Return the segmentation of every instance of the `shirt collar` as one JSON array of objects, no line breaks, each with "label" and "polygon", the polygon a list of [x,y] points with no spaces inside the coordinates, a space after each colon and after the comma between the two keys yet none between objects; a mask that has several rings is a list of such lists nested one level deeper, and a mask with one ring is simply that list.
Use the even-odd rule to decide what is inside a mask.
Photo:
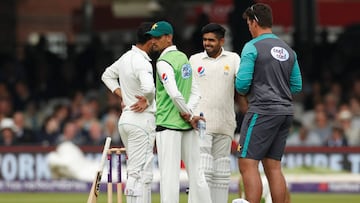
[{"label": "shirt collar", "polygon": [[166,53],[170,51],[174,51],[178,49],[177,48],[175,45],[172,45],[164,49],[160,56],[162,56]]},{"label": "shirt collar", "polygon": [[227,53],[222,46],[221,50],[222,50],[220,55],[216,58],[209,57],[206,51],[204,50],[202,57],[202,58],[206,58],[215,60],[221,57],[222,56],[226,56],[227,54]]},{"label": "shirt collar", "polygon": [[132,45],[132,49],[133,51],[138,53],[142,55],[146,60],[151,61],[151,59],[146,52],[142,50],[134,45]]}]

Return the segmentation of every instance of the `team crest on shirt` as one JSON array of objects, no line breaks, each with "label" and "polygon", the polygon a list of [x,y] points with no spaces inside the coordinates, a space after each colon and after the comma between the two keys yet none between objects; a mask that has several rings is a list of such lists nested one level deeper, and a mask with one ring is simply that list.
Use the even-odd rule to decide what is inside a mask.
[{"label": "team crest on shirt", "polygon": [[271,55],[277,60],[281,61],[285,61],[289,59],[289,54],[287,50],[281,47],[273,47],[271,50]]},{"label": "team crest on shirt", "polygon": [[201,77],[205,75],[205,68],[203,66],[199,66],[197,69],[197,70],[199,77]]},{"label": "team crest on shirt", "polygon": [[239,143],[237,147],[237,152],[240,152],[242,148],[242,147]]},{"label": "team crest on shirt", "polygon": [[191,77],[192,74],[192,70],[190,64],[184,64],[181,69],[182,77],[182,78],[186,79]]},{"label": "team crest on shirt", "polygon": [[162,73],[161,78],[163,84],[167,83],[168,81],[168,77],[166,73]]},{"label": "team crest on shirt", "polygon": [[230,68],[229,65],[225,65],[227,66],[224,66],[224,75],[229,75]]}]

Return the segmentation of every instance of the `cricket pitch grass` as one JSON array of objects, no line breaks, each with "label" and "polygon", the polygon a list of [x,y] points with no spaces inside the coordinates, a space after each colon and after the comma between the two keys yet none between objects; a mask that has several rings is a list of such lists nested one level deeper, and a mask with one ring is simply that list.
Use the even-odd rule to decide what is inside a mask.
[{"label": "cricket pitch grass", "polygon": [[[85,203],[88,197],[88,193],[33,193],[29,192],[27,193],[4,193],[0,194],[2,203],[17,203],[21,202],[32,203],[80,203],[84,202]],[[360,203],[360,194],[343,194],[321,193],[292,193],[291,196],[291,203],[339,203],[343,202],[350,203]],[[100,193],[98,199],[97,203],[107,203],[107,195],[104,193]],[[159,193],[152,193],[152,203],[160,203],[160,197]],[[180,199],[180,203],[186,203],[187,194],[181,192]],[[229,203],[234,199],[238,198],[238,195],[230,192],[229,197]],[[123,202],[125,203],[125,197],[123,197]],[[115,198],[112,200],[115,202]]]}]

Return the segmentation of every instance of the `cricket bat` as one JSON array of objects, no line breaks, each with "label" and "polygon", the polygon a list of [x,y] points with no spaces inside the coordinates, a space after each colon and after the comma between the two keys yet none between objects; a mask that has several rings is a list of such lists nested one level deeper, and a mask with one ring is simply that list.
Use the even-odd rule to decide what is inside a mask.
[{"label": "cricket bat", "polygon": [[87,202],[88,203],[96,203],[100,188],[100,183],[105,163],[107,157],[107,153],[110,147],[111,139],[110,137],[107,137],[105,143],[102,154],[101,161],[99,167],[99,169],[97,170],[95,178],[92,184],[92,185]]}]

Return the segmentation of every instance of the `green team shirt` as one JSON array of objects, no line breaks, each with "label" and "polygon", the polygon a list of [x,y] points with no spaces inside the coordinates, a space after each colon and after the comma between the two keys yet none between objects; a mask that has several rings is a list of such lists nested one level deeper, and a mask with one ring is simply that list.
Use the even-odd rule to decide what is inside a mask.
[{"label": "green team shirt", "polygon": [[[167,93],[162,82],[166,83],[167,77],[165,74],[160,76],[158,73],[156,76],[156,108],[157,106],[156,115],[156,125],[164,128],[178,130],[187,130],[192,129],[191,125],[182,118],[178,109],[173,103],[171,99]],[[160,61],[164,61],[171,65],[174,71],[175,78],[178,89],[183,96],[186,102],[188,102],[191,93],[192,79],[192,70],[190,64],[186,55],[178,50],[174,50],[166,53],[157,60]]]}]

